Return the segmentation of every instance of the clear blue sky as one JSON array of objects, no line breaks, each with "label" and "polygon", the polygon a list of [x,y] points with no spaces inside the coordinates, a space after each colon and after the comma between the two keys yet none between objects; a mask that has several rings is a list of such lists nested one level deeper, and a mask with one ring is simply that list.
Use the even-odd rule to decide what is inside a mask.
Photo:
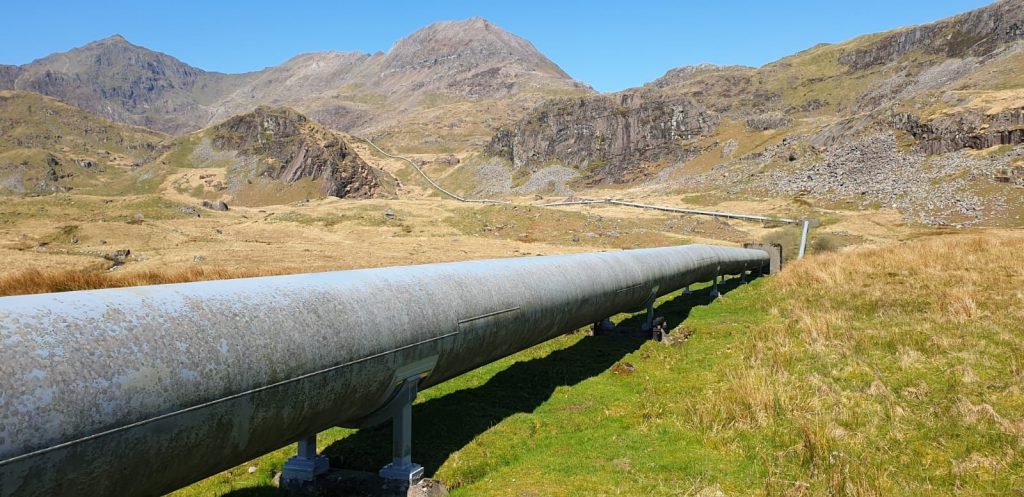
[{"label": "clear blue sky", "polygon": [[226,72],[245,72],[277,64],[299,53],[325,50],[375,52],[387,50],[396,40],[431,22],[481,16],[529,40],[570,74],[602,91],[613,91],[643,84],[678,66],[702,63],[761,65],[821,42],[838,42],[860,35],[939,19],[990,3],[982,0],[867,0],[828,2],[806,0],[779,2],[739,0],[729,1],[591,1],[521,0],[497,2],[481,1],[265,1],[86,1],[6,0],[4,29],[0,31],[0,63],[21,64],[119,32],[134,43],[169,54],[201,69]]}]

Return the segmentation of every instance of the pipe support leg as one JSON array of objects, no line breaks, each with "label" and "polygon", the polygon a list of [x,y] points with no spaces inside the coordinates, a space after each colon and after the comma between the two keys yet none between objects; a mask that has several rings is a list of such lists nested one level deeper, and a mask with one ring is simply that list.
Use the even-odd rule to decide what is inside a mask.
[{"label": "pipe support leg", "polygon": [[379,476],[384,479],[402,481],[414,485],[422,479],[424,471],[422,466],[412,462],[411,450],[412,446],[412,404],[417,395],[419,376],[408,378],[398,392],[398,402],[394,403],[392,416],[393,430],[393,461],[379,470]]}]

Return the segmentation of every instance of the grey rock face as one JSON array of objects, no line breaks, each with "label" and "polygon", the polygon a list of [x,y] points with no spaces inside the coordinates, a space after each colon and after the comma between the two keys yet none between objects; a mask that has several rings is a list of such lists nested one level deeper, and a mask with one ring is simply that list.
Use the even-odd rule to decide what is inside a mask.
[{"label": "grey rock face", "polygon": [[983,55],[990,53],[1001,44],[1024,39],[1024,0],[1003,0],[992,5],[937,22],[899,30],[864,48],[847,53],[840,57],[840,62],[856,70],[886,63],[899,56],[918,50],[928,54],[936,54],[951,57],[959,57]]},{"label": "grey rock face", "polygon": [[780,112],[769,112],[771,113],[761,114],[749,117],[746,121],[746,125],[751,129],[761,131],[784,128],[791,125],[793,121],[791,118]]},{"label": "grey rock face", "polygon": [[711,134],[719,123],[719,116],[688,97],[646,93],[624,93],[583,98],[554,100],[541,105],[512,127],[499,131],[489,145],[488,152],[511,159],[514,168],[535,171],[552,161],[586,170],[596,180],[621,181],[628,167],[644,161],[677,160],[692,152],[686,145],[687,141]]},{"label": "grey rock face", "polygon": [[950,152],[965,148],[980,149],[1001,145],[1013,145],[1024,143],[1024,108],[1008,109],[991,115],[974,109],[949,115],[944,115],[927,122],[922,122],[918,116],[910,113],[896,114],[893,118],[893,127],[905,131],[914,137],[922,151],[928,154],[936,154]]},{"label": "grey rock face", "polygon": [[234,117],[212,129],[214,148],[236,151],[240,156],[261,159],[256,175],[289,183],[305,179],[322,182],[322,194],[339,197],[371,198],[381,186],[376,171],[368,165],[337,135],[293,110],[285,108],[261,107],[250,113]]},{"label": "grey rock face", "polygon": [[0,90],[13,90],[15,82],[20,71],[18,66],[0,64]]}]

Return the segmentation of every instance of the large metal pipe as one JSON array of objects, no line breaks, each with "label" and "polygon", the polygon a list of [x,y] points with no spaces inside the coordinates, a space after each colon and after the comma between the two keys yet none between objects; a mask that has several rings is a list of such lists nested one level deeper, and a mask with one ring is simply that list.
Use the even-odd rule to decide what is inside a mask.
[{"label": "large metal pipe", "polygon": [[0,496],[129,495],[162,494],[335,425],[353,426],[375,415],[395,393],[397,373],[412,364],[432,364],[419,386],[425,388],[505,356],[615,314],[640,307],[651,298],[724,274],[735,274],[767,265],[768,255],[759,250],[695,245],[605,253],[506,259],[0,298]]}]

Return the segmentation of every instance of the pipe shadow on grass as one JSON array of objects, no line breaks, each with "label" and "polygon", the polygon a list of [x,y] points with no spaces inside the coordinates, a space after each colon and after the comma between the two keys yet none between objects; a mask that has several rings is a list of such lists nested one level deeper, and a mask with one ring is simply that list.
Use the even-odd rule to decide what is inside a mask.
[{"label": "pipe shadow on grass", "polygon": [[[656,306],[655,315],[666,318],[667,330],[673,330],[685,321],[694,307],[709,305],[716,299],[711,296],[712,284],[705,287],[693,290],[690,295],[679,294],[675,297]],[[627,328],[638,328],[646,321],[646,312],[640,312],[622,321],[618,325]],[[745,284],[738,277],[719,283],[719,291],[722,296]],[[748,283],[761,276],[754,275],[747,278]]]},{"label": "pipe shadow on grass", "polygon": [[[534,410],[550,398],[557,387],[574,385],[603,372],[642,345],[644,340],[622,337],[587,337],[569,347],[555,351],[544,357],[516,363],[497,374],[481,386],[459,391],[415,405],[413,411],[413,460],[424,466],[426,475],[431,475],[456,451],[509,416]],[[327,447],[323,453],[332,459],[332,466],[371,471],[375,471],[391,460],[391,426],[389,421],[377,427],[361,430]],[[662,303],[656,309],[656,314],[665,317],[671,330],[685,320],[693,307],[711,304],[713,300],[707,287]],[[738,278],[718,285],[723,294],[741,285]],[[639,326],[646,317],[641,313],[626,319],[622,324]]]},{"label": "pipe shadow on grass", "polygon": [[[501,371],[481,386],[458,391],[415,405],[413,409],[413,461],[424,466],[426,475],[431,475],[456,451],[509,416],[534,410],[546,401],[558,387],[574,385],[607,370],[623,357],[641,347],[643,340],[632,338],[615,338],[586,336],[570,347],[554,351],[544,357],[516,363]],[[361,430],[325,448],[323,453],[329,457],[333,466],[359,470],[376,471],[391,460],[391,422],[375,427]]]},{"label": "pipe shadow on grass", "polygon": [[[413,460],[424,467],[426,475],[432,475],[452,454],[503,420],[517,413],[531,412],[548,400],[557,387],[574,385],[603,372],[644,344],[645,340],[625,337],[587,336],[567,348],[557,350],[544,357],[516,363],[499,372],[483,385],[458,391],[415,405],[413,409]],[[375,472],[391,460],[391,422],[376,427],[360,430],[326,447],[322,452],[330,458],[332,467]],[[665,317],[670,329],[674,329],[688,317],[693,307],[711,304],[710,287],[695,290],[691,295],[680,294],[656,307],[656,314]],[[232,491],[230,497],[259,497],[279,494],[273,488],[259,487]],[[639,326],[646,317],[643,312],[619,323],[628,326]],[[741,285],[737,279],[718,285],[723,294]]]}]

